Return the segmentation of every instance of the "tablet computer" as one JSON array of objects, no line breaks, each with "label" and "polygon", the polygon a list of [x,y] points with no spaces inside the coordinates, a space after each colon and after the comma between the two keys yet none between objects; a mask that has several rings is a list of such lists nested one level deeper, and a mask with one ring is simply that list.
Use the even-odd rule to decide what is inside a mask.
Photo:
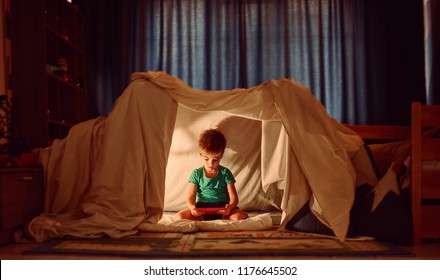
[{"label": "tablet computer", "polygon": [[200,212],[204,214],[218,214],[218,212],[222,210],[226,210],[226,208],[222,207],[209,207],[207,208],[195,208],[195,210]]}]

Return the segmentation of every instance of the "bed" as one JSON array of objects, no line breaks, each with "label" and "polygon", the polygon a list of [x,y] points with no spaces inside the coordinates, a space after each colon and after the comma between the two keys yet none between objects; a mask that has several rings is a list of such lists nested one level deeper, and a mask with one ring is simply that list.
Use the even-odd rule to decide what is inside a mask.
[{"label": "bed", "polygon": [[[413,102],[411,110],[411,126],[368,126],[350,125],[349,127],[360,135],[370,149],[373,163],[376,165],[378,177],[383,177],[387,166],[394,165],[399,191],[401,197],[390,202],[384,201],[384,205],[389,204],[386,214],[381,214],[384,220],[382,224],[373,222],[374,226],[364,226],[364,231],[380,239],[403,245],[418,245],[424,240],[437,240],[440,236],[440,109],[440,105],[426,105],[419,102]],[[359,208],[355,201],[354,209]],[[378,230],[379,225],[384,229]]]},{"label": "bed", "polygon": [[[140,231],[181,231],[182,225],[178,226],[165,213],[177,211],[185,207],[186,182],[192,169],[199,165],[196,140],[201,130],[211,127],[219,128],[226,136],[228,143],[222,163],[230,168],[236,177],[241,210],[265,212],[246,221],[217,226],[207,223],[188,229],[188,224],[183,225],[187,230],[241,230],[240,223],[247,229],[261,230],[273,225],[268,217],[272,213],[280,213],[279,230],[289,230],[332,235],[341,240],[360,235],[367,235],[403,245],[413,239],[408,177],[407,162],[409,145],[408,134],[383,152],[380,146],[366,145],[361,136],[369,129],[376,135],[378,127],[345,126],[330,117],[323,106],[311,93],[309,89],[291,79],[273,80],[249,89],[235,89],[228,91],[204,91],[191,88],[182,81],[163,72],[133,73],[131,83],[117,100],[111,113],[76,125],[65,139],[59,139],[40,151],[41,162],[44,168],[46,181],[45,208],[43,213],[26,225],[25,236],[37,242],[62,237],[92,238],[106,236],[117,238],[134,234]],[[390,216],[404,222],[400,224],[383,223]],[[386,155],[387,161],[374,160],[374,155]]]}]

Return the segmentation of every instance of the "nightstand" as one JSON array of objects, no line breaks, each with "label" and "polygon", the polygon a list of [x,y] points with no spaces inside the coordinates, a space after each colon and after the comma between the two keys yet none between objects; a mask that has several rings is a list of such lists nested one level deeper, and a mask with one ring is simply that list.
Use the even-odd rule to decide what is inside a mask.
[{"label": "nightstand", "polygon": [[0,168],[0,244],[5,244],[13,241],[13,233],[42,212],[43,208],[44,186],[43,172],[41,168],[37,167],[16,167],[12,168]]}]

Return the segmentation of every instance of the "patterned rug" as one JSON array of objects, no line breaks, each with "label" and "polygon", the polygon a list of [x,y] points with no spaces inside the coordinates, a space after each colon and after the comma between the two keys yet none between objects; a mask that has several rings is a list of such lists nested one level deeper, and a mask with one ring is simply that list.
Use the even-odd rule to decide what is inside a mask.
[{"label": "patterned rug", "polygon": [[332,256],[353,257],[412,257],[413,253],[402,249],[396,246],[372,240],[364,241],[348,241],[342,242],[336,239],[323,237],[315,237],[293,232],[269,231],[242,231],[240,232],[200,232],[193,234],[171,233],[140,233],[136,235],[120,239],[103,238],[99,239],[64,239],[52,240],[26,252],[30,254],[72,254],[95,255],[176,258],[203,257],[252,257],[315,256],[328,257]]}]

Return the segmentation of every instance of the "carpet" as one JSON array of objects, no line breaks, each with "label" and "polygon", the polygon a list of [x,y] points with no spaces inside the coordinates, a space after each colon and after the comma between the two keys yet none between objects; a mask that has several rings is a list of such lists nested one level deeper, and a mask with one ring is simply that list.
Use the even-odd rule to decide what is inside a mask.
[{"label": "carpet", "polygon": [[342,242],[337,239],[313,236],[292,232],[275,231],[209,232],[199,232],[194,234],[172,233],[143,233],[120,239],[101,238],[97,239],[60,239],[49,241],[24,253],[31,254],[70,254],[147,257],[179,258],[202,257],[231,257],[312,256],[328,257],[332,256],[353,257],[394,257],[400,256],[412,257],[413,253],[402,249],[396,246],[372,240],[362,241],[348,241]]}]

